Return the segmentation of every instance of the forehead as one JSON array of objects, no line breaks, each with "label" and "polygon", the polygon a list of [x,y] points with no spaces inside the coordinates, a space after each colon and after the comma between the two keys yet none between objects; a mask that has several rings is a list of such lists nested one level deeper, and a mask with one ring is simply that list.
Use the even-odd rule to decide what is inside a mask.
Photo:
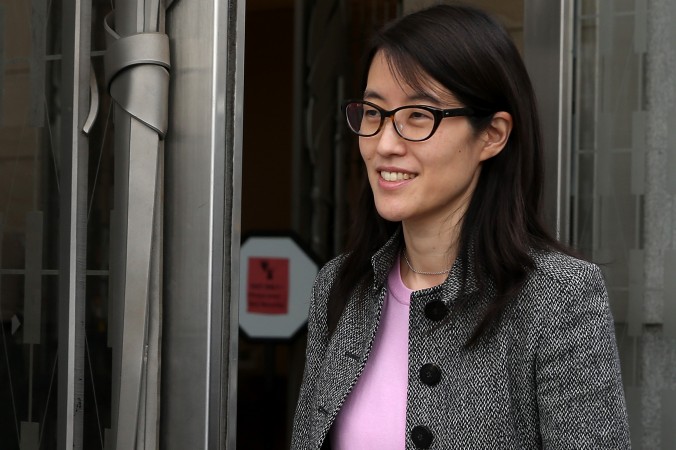
[{"label": "forehead", "polygon": [[453,93],[430,75],[421,67],[412,60],[399,63],[384,51],[380,49],[373,58],[369,67],[366,90],[365,88],[364,96],[381,97],[385,95],[384,88],[397,88],[402,91],[405,96],[412,99],[427,99],[441,103],[457,103],[457,99]]}]

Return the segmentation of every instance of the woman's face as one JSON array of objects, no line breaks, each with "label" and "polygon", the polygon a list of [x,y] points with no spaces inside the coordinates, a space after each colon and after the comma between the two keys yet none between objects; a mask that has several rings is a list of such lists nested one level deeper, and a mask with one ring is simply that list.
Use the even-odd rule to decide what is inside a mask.
[{"label": "woman's face", "polygon": [[[360,153],[365,163],[377,210],[384,219],[412,224],[434,225],[450,219],[452,224],[458,224],[468,205],[479,178],[482,159],[486,159],[483,150],[486,141],[483,133],[476,133],[466,117],[451,117],[443,119],[432,137],[423,142],[411,142],[403,139],[395,131],[391,120],[387,119],[380,132],[376,136],[359,138]],[[393,76],[386,59],[380,51],[374,58],[370,68],[364,98],[388,110],[407,105],[426,105],[444,109],[463,107],[452,94],[431,79],[425,97],[421,95]]]}]

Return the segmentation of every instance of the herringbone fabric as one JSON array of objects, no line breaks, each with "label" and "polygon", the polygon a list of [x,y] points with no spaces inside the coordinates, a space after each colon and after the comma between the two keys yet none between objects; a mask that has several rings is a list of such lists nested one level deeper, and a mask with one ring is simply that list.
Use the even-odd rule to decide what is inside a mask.
[{"label": "herringbone fabric", "polygon": [[[432,449],[625,449],[630,447],[626,413],[613,326],[603,279],[597,266],[562,254],[552,252],[534,254],[536,266],[518,297],[505,311],[500,326],[472,349],[463,347],[490,298],[490,291],[480,297],[472,278],[468,285],[473,307],[457,314],[440,325],[425,315],[425,305],[440,300],[452,307],[460,293],[460,275],[457,263],[443,285],[412,293],[409,323],[409,355],[406,448],[415,448],[422,441],[412,439],[412,429],[421,425],[428,429]],[[350,299],[333,336],[329,339],[326,322],[327,299],[342,257],[334,259],[321,270],[315,281],[310,309],[306,366],[293,427],[292,449],[320,449],[326,440],[334,419],[365,365],[378,324],[386,287],[386,276],[400,248],[400,238],[397,234],[373,259],[376,280],[362,302]],[[431,363],[441,369],[441,380],[429,386],[421,380],[420,368]],[[373,417],[373,426],[378,426],[378,417]]]}]

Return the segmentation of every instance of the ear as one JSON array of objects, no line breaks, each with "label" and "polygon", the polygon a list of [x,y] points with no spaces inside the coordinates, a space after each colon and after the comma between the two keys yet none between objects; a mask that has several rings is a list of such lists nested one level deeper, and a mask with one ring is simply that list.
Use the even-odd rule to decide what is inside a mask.
[{"label": "ear", "polygon": [[490,123],[483,133],[483,137],[484,145],[481,151],[480,157],[480,161],[484,161],[493,157],[500,153],[506,144],[511,133],[513,122],[512,117],[509,113],[502,111],[495,113]]}]

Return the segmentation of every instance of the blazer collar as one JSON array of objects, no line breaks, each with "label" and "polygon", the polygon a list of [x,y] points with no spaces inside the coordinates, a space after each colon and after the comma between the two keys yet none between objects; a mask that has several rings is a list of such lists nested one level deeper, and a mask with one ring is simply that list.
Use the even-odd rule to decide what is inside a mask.
[{"label": "blazer collar", "polygon": [[397,256],[403,247],[403,234],[400,225],[395,232],[383,247],[382,247],[372,256],[371,261],[374,273],[374,289],[379,289],[386,281],[392,266],[396,263]]}]

